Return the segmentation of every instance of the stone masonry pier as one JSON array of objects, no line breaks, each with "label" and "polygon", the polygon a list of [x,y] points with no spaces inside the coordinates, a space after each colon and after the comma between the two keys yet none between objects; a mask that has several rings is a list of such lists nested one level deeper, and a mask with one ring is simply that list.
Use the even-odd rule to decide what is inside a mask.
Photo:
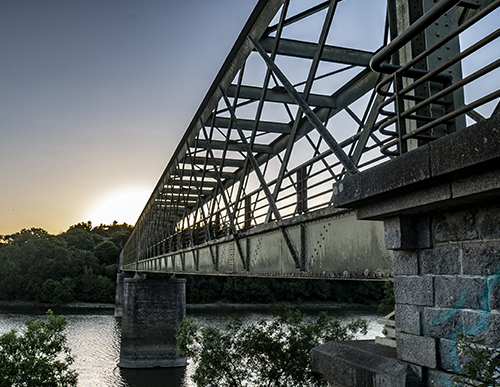
[{"label": "stone masonry pier", "polygon": [[[452,386],[451,377],[460,371],[460,358],[454,345],[457,332],[462,329],[483,338],[488,346],[500,348],[500,114],[492,118],[428,144],[381,165],[346,179],[333,187],[335,207],[356,209],[358,218],[365,220],[379,220],[384,222],[386,248],[394,251],[394,277],[396,308],[396,335],[397,349],[392,353],[378,345],[367,343],[361,349],[357,344],[328,343],[313,350],[314,368],[325,375],[332,386]],[[369,357],[380,364],[393,364],[392,368],[383,367],[383,372],[362,360],[368,351],[372,353]],[[342,382],[331,375],[344,374]],[[421,381],[416,385],[415,376]]]},{"label": "stone masonry pier", "polygon": [[171,278],[167,280],[147,280],[145,276],[138,273],[134,278],[124,278],[123,295],[123,310],[120,361],[119,366],[123,368],[139,368],[172,367],[184,366],[186,362],[184,356],[177,347],[175,335],[178,324],[185,318],[185,279]]}]

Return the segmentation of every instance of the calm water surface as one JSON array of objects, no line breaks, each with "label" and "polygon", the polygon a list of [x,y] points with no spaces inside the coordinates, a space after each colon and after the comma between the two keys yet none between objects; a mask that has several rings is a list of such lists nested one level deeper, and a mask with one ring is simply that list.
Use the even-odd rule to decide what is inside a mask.
[{"label": "calm water surface", "polygon": [[[79,309],[54,310],[56,314],[64,314],[68,322],[66,332],[69,344],[75,359],[73,366],[79,374],[79,387],[194,387],[191,377],[194,371],[194,364],[188,364],[186,368],[138,370],[120,369],[117,365],[119,357],[120,337],[120,319],[116,319],[113,315],[113,310]],[[10,308],[0,307],[0,335],[12,329],[23,331],[25,320],[29,317],[42,317],[45,313],[44,309]],[[363,338],[372,339],[381,333],[381,326],[376,323],[376,316],[373,310],[365,310],[339,309],[328,312],[333,316],[347,322],[359,316],[369,321],[369,333]],[[188,310],[187,315],[200,325],[224,325],[236,311],[232,310]],[[265,310],[260,311],[237,311],[236,313],[246,321],[250,323],[265,318],[270,318],[270,313]],[[318,312],[307,312],[306,314]]]}]

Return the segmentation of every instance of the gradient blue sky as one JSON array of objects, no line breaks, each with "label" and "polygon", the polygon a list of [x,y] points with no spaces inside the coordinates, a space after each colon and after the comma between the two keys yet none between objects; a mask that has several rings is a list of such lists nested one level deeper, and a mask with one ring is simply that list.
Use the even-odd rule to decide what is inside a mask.
[{"label": "gradient blue sky", "polygon": [[23,228],[40,227],[57,234],[78,222],[90,220],[96,225],[114,221],[134,223],[183,133],[252,10],[258,0],[135,0],[0,0],[0,182],[0,234],[10,234]]},{"label": "gradient blue sky", "polygon": [[[23,228],[40,227],[57,234],[78,222],[91,220],[95,225],[114,221],[134,223],[213,80],[258,0],[0,0],[0,234],[11,234]],[[335,20],[328,43],[375,51],[382,44],[386,0],[358,0],[341,3],[342,15]],[[500,8],[460,38],[463,49],[498,26]],[[483,49],[462,63],[464,74],[469,74],[481,63],[486,64],[499,57],[499,41]],[[498,85],[499,69],[466,91],[466,100]],[[498,101],[494,101],[482,112],[487,118]],[[296,31],[307,41],[308,28]],[[305,0],[291,4],[304,6]]]}]

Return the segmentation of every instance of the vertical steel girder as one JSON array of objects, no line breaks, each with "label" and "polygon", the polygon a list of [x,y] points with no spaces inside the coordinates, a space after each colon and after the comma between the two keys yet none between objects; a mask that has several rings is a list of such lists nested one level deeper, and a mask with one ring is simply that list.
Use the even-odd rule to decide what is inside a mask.
[{"label": "vertical steel girder", "polygon": [[[244,270],[252,271],[250,255],[253,250],[243,236],[247,230],[275,222],[298,271],[307,271],[308,257],[302,243],[298,250],[284,221],[299,215],[314,216],[329,207],[332,183],[391,157],[378,152],[395,137],[378,129],[408,108],[408,100],[401,97],[388,118],[380,114],[379,106],[393,96],[397,100],[399,91],[406,86],[400,75],[393,76],[372,71],[370,64],[375,52],[384,51],[389,39],[397,42],[403,32],[402,4],[410,0],[389,0],[379,41],[372,44],[371,50],[329,44],[337,38],[331,34],[332,27],[352,1],[318,1],[308,7],[299,0],[260,0],[255,8],[176,149],[138,221],[132,236],[124,251],[124,264],[131,264],[152,256],[172,256],[187,247],[208,246],[214,273],[218,271],[219,240],[233,239]],[[400,48],[390,51],[390,61],[379,66],[393,69],[404,64]],[[466,12],[464,7],[457,16],[458,23],[466,23],[477,11]],[[298,39],[305,30],[317,28],[315,34]],[[305,229],[300,227],[300,239],[305,240]],[[198,269],[200,257],[192,253]],[[399,148],[404,151],[408,144],[402,142]],[[482,117],[478,112],[470,114],[478,119]],[[422,9],[425,0],[416,0]],[[405,127],[402,118],[399,127]]]}]

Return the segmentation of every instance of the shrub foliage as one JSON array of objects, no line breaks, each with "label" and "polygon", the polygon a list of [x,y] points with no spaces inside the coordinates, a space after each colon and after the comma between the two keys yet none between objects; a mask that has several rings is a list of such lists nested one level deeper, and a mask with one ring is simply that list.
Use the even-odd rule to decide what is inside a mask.
[{"label": "shrub foliage", "polygon": [[213,386],[225,387],[262,386],[287,387],[324,386],[325,382],[320,375],[311,370],[310,352],[313,347],[330,340],[352,340],[358,333],[366,334],[367,323],[360,318],[343,327],[339,321],[331,318],[326,313],[322,313],[316,318],[305,318],[300,311],[281,306],[276,309],[274,318],[270,321],[263,320],[253,324],[247,325],[235,317],[231,319],[224,329],[209,326],[201,328],[187,318],[180,325],[177,332],[177,339],[180,347],[187,357],[198,363],[193,379],[198,387]]},{"label": "shrub foliage", "polygon": [[26,332],[20,335],[15,329],[0,336],[0,387],[69,387],[76,386],[78,374],[73,370],[69,369],[74,360],[67,345],[66,338],[64,331],[67,322],[63,316],[56,316],[49,310],[47,314],[47,320],[36,320],[31,318],[26,321]]}]

